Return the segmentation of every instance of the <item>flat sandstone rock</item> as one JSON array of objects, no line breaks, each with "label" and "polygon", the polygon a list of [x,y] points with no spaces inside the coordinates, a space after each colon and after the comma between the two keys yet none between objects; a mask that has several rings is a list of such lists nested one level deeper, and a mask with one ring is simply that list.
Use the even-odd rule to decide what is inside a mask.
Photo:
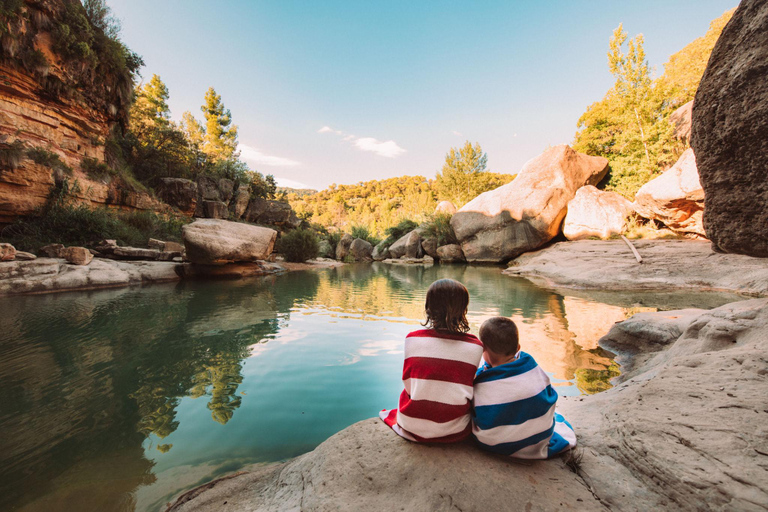
[{"label": "flat sandstone rock", "polygon": [[575,288],[609,290],[686,290],[728,291],[755,296],[768,296],[768,259],[739,255],[715,253],[709,242],[688,240],[632,240],[644,262],[638,264],[627,245],[621,240],[583,240],[571,242],[561,242],[536,252],[526,254],[513,261],[503,273],[524,277],[537,284],[553,288]]}]

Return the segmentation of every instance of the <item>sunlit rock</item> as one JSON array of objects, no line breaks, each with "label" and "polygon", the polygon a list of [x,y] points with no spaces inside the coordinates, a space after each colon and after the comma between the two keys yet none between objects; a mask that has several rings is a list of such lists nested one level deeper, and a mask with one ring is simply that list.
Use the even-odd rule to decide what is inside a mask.
[{"label": "sunlit rock", "polygon": [[451,225],[461,244],[466,259],[471,262],[502,262],[539,247],[557,235],[566,212],[567,203],[573,198],[579,188],[587,184],[596,185],[608,171],[608,159],[577,153],[565,144],[548,149],[542,154],[526,163],[515,180],[494,190],[483,193],[462,207],[451,219]]},{"label": "sunlit rock", "polygon": [[234,261],[254,261],[267,259],[273,251],[277,233],[272,229],[240,223],[214,219],[199,219],[192,223],[182,227],[182,235],[187,257],[192,263],[211,264],[222,263]]},{"label": "sunlit rock", "polygon": [[563,234],[570,240],[577,240],[591,237],[608,238],[613,235],[618,235],[625,231],[627,218],[632,211],[632,203],[618,193],[601,191],[590,185],[579,188],[572,200],[568,203],[566,215],[563,226]]},{"label": "sunlit rock", "polygon": [[693,149],[689,147],[672,167],[640,188],[635,197],[634,208],[641,217],[660,221],[674,231],[694,234],[705,236],[702,220],[704,209],[704,191],[700,182]]}]

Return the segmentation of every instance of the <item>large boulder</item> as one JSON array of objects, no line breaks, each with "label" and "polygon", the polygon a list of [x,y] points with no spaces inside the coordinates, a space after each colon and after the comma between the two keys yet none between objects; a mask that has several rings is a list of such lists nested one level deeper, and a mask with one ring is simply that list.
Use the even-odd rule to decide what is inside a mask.
[{"label": "large boulder", "polygon": [[428,255],[433,258],[438,258],[437,249],[438,243],[436,238],[430,238],[422,240],[421,245],[424,253]]},{"label": "large boulder", "polygon": [[323,239],[318,242],[318,256],[324,258],[333,258],[335,255],[332,246],[328,240]]},{"label": "large boulder", "polygon": [[439,247],[438,247],[436,252],[441,263],[451,263],[466,262],[461,246],[457,244],[451,244]]},{"label": "large boulder", "polygon": [[640,188],[635,197],[634,210],[644,218],[660,221],[674,231],[697,234],[705,237],[702,221],[705,195],[700,183],[693,149],[689,148],[672,167]]},{"label": "large boulder", "polygon": [[178,178],[161,178],[159,184],[156,189],[156,191],[161,200],[170,205],[177,208],[186,215],[192,216],[196,210],[198,194],[198,185],[194,181]]},{"label": "large boulder", "polygon": [[245,212],[242,218],[248,222],[255,223],[266,210],[268,205],[268,201],[260,197],[253,197],[249,202]]},{"label": "large boulder", "polygon": [[253,198],[249,203],[243,218],[247,221],[261,224],[295,228],[299,226],[301,222],[296,215],[288,203],[280,201],[268,200],[261,198]]},{"label": "large boulder", "polygon": [[687,143],[689,142],[691,134],[693,101],[689,101],[674,111],[669,117],[669,121],[673,126],[673,130],[674,137]]},{"label": "large boulder", "polygon": [[344,234],[340,240],[337,244],[336,249],[336,259],[340,261],[345,259],[349,253],[350,246],[354,240],[352,236],[348,234]]},{"label": "large boulder", "polygon": [[414,230],[399,239],[389,247],[390,257],[396,259],[404,257],[409,258],[421,258],[423,255],[423,250],[421,246],[421,237],[418,230]]},{"label": "large boulder", "polygon": [[358,262],[363,261],[371,261],[372,259],[373,246],[369,242],[359,238],[354,239],[349,248],[349,254],[354,260]]},{"label": "large boulder", "polygon": [[241,218],[245,213],[249,204],[250,198],[250,193],[247,188],[248,187],[241,186],[234,194],[229,206],[231,217],[236,220]]},{"label": "large boulder", "polygon": [[445,200],[439,203],[436,208],[435,211],[436,214],[446,214],[451,215],[455,214],[457,210],[453,203],[449,201]]},{"label": "large boulder", "polygon": [[208,264],[215,264],[236,261],[254,261],[267,259],[273,251],[277,233],[275,230],[241,223],[215,219],[200,219],[182,227],[182,235],[187,259],[193,263]]},{"label": "large boulder", "polygon": [[372,259],[375,261],[382,261],[391,257],[389,250],[389,246],[386,241],[382,241],[374,247],[372,254]]},{"label": "large boulder", "polygon": [[566,215],[563,226],[563,234],[570,240],[575,240],[593,237],[606,239],[613,235],[624,233],[627,218],[632,211],[632,203],[619,194],[612,192],[603,192],[590,184],[579,189],[573,199],[568,203]]},{"label": "large boulder", "polygon": [[703,217],[704,229],[714,248],[721,251],[768,257],[768,64],[768,3],[761,0],[743,0],[720,36],[712,52],[694,100],[691,144],[696,154],[699,174],[706,198],[706,207]]},{"label": "large boulder", "polygon": [[566,212],[567,204],[575,195],[577,190],[585,185],[596,185],[608,172],[608,160],[575,152],[568,145],[559,145],[548,149],[542,154],[526,163],[515,180],[494,190],[483,193],[462,207],[451,219],[451,224],[461,244],[466,259],[471,262],[502,262],[539,247],[557,235]]}]

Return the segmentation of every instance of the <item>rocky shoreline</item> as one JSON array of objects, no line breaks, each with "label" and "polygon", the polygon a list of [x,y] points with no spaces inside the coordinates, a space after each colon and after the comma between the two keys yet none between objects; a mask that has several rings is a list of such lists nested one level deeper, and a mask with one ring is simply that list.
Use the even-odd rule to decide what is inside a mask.
[{"label": "rocky shoreline", "polygon": [[577,462],[562,460],[519,462],[483,453],[468,443],[450,446],[417,445],[398,438],[377,419],[364,420],[334,435],[311,452],[284,463],[255,467],[214,481],[181,495],[167,510],[175,512],[225,510],[364,510],[384,507],[406,510],[516,510],[766,510],[768,506],[768,436],[765,428],[768,411],[764,403],[768,359],[764,338],[768,329],[768,298],[735,302],[712,310],[688,310],[642,314],[616,325],[600,342],[635,364],[622,383],[605,392],[586,397],[560,399],[559,408],[576,427],[580,445]]}]

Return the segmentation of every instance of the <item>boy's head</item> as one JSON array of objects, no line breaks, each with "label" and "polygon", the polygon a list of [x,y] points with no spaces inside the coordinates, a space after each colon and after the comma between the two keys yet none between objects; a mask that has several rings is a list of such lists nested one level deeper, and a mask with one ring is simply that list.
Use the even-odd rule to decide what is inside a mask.
[{"label": "boy's head", "polygon": [[495,366],[494,362],[503,361],[515,356],[519,349],[519,340],[517,327],[511,319],[504,317],[493,317],[483,322],[480,328],[479,336],[484,346],[485,350],[493,361],[487,360],[489,363]]}]

